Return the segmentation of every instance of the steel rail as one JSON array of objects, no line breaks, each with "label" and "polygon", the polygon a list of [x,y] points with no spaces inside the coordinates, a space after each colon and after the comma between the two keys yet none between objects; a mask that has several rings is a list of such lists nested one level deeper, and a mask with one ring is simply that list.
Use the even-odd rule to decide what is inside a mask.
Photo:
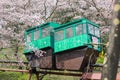
[{"label": "steel rail", "polygon": [[[50,71],[42,70],[40,71],[36,71],[36,73],[47,74],[61,75],[72,76],[77,76],[78,77],[82,76],[82,73],[75,73],[74,71],[74,73],[62,71],[60,72],[49,70]],[[31,70],[26,70],[14,69],[0,68],[0,71],[4,71],[15,72],[20,72],[31,73],[32,75]]]},{"label": "steel rail", "polygon": [[29,73],[30,71],[29,70],[25,70],[15,69],[10,69],[4,68],[0,68],[0,71],[4,71],[15,72],[22,72]]},{"label": "steel rail", "polygon": [[[0,60],[0,63],[17,63],[15,64],[19,63],[21,63],[20,62],[20,61],[16,61],[6,60]],[[22,63],[27,64],[29,63],[27,62],[21,62]]]},{"label": "steel rail", "polygon": [[62,71],[62,72],[50,71],[38,71],[38,73],[46,74],[50,74],[59,75],[72,76],[81,77],[82,75],[82,73],[78,73],[66,72]]}]

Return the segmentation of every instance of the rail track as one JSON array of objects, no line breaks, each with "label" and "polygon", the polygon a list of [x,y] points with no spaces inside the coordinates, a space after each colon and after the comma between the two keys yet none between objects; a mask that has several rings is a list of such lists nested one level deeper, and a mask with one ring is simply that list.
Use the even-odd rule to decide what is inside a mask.
[{"label": "rail track", "polygon": [[[36,80],[42,80],[43,76],[45,76],[47,74],[60,75],[69,76],[73,76],[82,78],[82,80],[101,80],[101,72],[86,72],[84,73],[76,71],[72,71],[60,70],[44,69],[36,69],[35,71],[32,69],[31,68],[27,69],[14,69],[4,68],[0,68],[0,71],[4,71],[15,72],[19,72],[28,73],[28,80],[31,80],[32,74],[36,74]],[[0,60],[0,63],[11,64],[17,64],[20,62],[18,61],[14,61],[4,60]],[[94,67],[101,68],[103,67],[103,64],[95,64],[90,66]],[[117,79],[115,80],[120,80],[120,73],[117,74]],[[28,65],[28,62],[22,62],[23,64]],[[120,68],[120,66],[117,67]]]}]

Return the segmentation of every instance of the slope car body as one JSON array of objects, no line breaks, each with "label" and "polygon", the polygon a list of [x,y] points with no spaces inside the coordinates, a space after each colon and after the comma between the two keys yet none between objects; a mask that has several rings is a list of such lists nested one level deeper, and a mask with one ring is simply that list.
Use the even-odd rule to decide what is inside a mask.
[{"label": "slope car body", "polygon": [[[100,33],[99,26],[93,22],[90,21],[84,18],[80,18],[82,19],[75,20],[64,24],[60,24],[53,22],[46,23],[30,29],[26,30],[25,35],[26,46],[24,52],[24,53],[26,56],[26,57],[30,63],[31,66],[34,67],[46,68],[53,69],[62,69],[73,70],[77,70],[84,71],[89,63],[89,59],[90,60],[90,64],[94,64],[96,62],[99,51],[101,51],[101,46],[99,45],[92,46],[91,43],[99,44],[100,42]],[[36,50],[42,50],[46,52],[44,55],[45,56],[40,57],[36,56],[35,51]],[[91,56],[92,54],[92,58]]]}]

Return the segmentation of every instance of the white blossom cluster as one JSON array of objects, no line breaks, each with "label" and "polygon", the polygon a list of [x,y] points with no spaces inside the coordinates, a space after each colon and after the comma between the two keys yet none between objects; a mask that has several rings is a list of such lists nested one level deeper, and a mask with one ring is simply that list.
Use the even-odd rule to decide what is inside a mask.
[{"label": "white blossom cluster", "polygon": [[44,56],[44,55],[46,52],[38,49],[38,48],[33,46],[35,45],[31,43],[32,44],[26,43],[25,42],[26,49],[30,51],[33,51],[38,58]]},{"label": "white blossom cluster", "polygon": [[[65,17],[69,17],[71,16],[75,17],[78,16],[87,18],[102,25],[103,24],[106,22],[102,18],[107,19],[106,21],[109,21],[111,17],[111,14],[113,6],[113,0],[0,0],[0,44],[2,44],[2,46],[8,46],[9,43],[10,45],[10,41],[8,40],[12,40],[9,38],[14,38],[20,40],[18,41],[22,41],[23,40],[24,30],[29,26],[35,26],[41,23],[43,23],[50,20],[51,22],[52,20],[54,21],[58,19],[60,19],[60,21],[65,19]],[[20,32],[15,32],[15,30],[19,31]],[[60,11],[57,13],[55,12]],[[60,16],[61,14],[62,16],[62,17]],[[23,42],[19,43],[22,44],[22,43]],[[57,17],[52,17],[55,16]],[[14,24],[16,25],[11,25]],[[68,13],[67,11],[68,9]],[[107,22],[106,24],[108,24]],[[17,26],[19,27],[16,27]]]}]

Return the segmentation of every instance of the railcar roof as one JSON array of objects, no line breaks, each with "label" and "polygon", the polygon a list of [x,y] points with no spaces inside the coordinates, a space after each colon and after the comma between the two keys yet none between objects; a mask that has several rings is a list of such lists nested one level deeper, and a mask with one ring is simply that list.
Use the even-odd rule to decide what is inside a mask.
[{"label": "railcar roof", "polygon": [[56,29],[63,28],[70,25],[77,23],[89,23],[97,27],[98,27],[100,26],[95,23],[85,18],[81,18],[81,19],[74,20],[70,22],[63,24],[61,26],[54,28]]},{"label": "railcar roof", "polygon": [[38,28],[42,28],[47,26],[48,25],[54,28],[55,29],[63,28],[70,25],[77,23],[89,23],[97,27],[98,27],[100,26],[91,21],[85,18],[81,18],[81,19],[74,20],[70,22],[60,25],[59,23],[53,22],[49,22],[42,24],[39,25],[28,29],[25,31],[28,32],[34,30]]},{"label": "railcar roof", "polygon": [[55,22],[46,22],[48,23],[41,24],[37,26],[35,26],[26,30],[26,32],[28,32],[34,30],[38,28],[42,28],[48,26],[49,25],[54,28],[58,28],[56,27],[60,26],[60,24]]}]

